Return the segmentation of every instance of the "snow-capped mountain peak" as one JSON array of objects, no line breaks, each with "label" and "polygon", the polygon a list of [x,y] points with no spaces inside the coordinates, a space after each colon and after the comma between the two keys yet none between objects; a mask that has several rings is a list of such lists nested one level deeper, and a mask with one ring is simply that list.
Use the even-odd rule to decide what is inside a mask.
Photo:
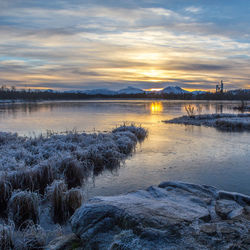
[{"label": "snow-capped mountain peak", "polygon": [[169,93],[174,94],[180,94],[189,93],[189,91],[184,90],[181,88],[177,86],[169,86],[165,88],[162,90],[162,93],[171,94]]},{"label": "snow-capped mountain peak", "polygon": [[141,94],[145,92],[141,89],[129,86],[126,88],[122,89],[117,92],[119,94]]},{"label": "snow-capped mountain peak", "polygon": [[100,88],[101,89],[95,89],[83,91],[83,93],[90,95],[115,95],[116,93],[117,92],[108,89],[104,89]]}]

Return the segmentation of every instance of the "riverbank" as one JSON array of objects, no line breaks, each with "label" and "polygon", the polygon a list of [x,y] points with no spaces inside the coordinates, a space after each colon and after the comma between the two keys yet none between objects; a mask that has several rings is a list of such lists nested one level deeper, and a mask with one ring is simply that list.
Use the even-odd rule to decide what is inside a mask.
[{"label": "riverbank", "polygon": [[201,125],[210,127],[214,127],[220,130],[241,131],[249,131],[250,129],[250,114],[248,113],[246,114],[204,114],[202,115],[184,116],[179,117],[169,120],[163,122],[168,123],[179,124],[190,125],[201,126]]}]

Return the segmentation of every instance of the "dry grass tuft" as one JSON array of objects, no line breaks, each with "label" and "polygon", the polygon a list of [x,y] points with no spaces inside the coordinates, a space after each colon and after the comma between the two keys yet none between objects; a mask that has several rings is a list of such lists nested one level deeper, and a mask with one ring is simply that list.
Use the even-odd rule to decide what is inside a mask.
[{"label": "dry grass tuft", "polygon": [[148,131],[140,126],[135,126],[134,124],[128,125],[124,124],[124,125],[117,128],[112,131],[114,133],[120,132],[124,132],[128,131],[132,133],[136,136],[139,141],[141,141],[145,139],[147,137]]},{"label": "dry grass tuft", "polygon": [[9,182],[13,188],[14,189],[28,190],[33,191],[31,192],[37,191],[43,195],[47,186],[47,185],[51,184],[56,177],[56,175],[55,171],[52,166],[48,165],[42,165],[35,168],[27,170],[22,170],[11,173],[8,177]]},{"label": "dry grass tuft", "polygon": [[27,191],[18,191],[14,193],[13,193],[9,201],[8,207],[9,211],[10,218],[14,221],[16,227],[21,229],[25,228],[27,223],[31,220],[36,225],[39,221],[39,199],[38,194]]},{"label": "dry grass tuft", "polygon": [[8,202],[11,196],[12,192],[12,187],[10,183],[4,178],[3,177],[0,181],[0,215],[4,216],[6,215],[5,213],[7,208]]},{"label": "dry grass tuft", "polygon": [[67,190],[67,187],[63,180],[57,180],[53,182],[52,185],[47,188],[47,195],[48,199],[51,201],[52,208],[51,206],[52,217],[55,224],[56,223],[62,224],[66,221],[67,217],[67,211],[65,201],[65,194]]},{"label": "dry grass tuft", "polygon": [[18,239],[15,243],[15,249],[22,250],[33,250],[44,249],[44,248],[46,244],[46,234],[44,230],[39,226],[31,223],[21,232],[18,232]]},{"label": "dry grass tuft", "polygon": [[16,171],[12,173],[8,176],[8,180],[11,184],[13,188],[13,190],[16,189],[29,190],[33,191],[34,189],[34,184],[33,175],[31,171],[25,170],[19,170],[21,171]]},{"label": "dry grass tuft", "polygon": [[37,169],[35,179],[36,179],[37,187],[37,191],[38,189],[41,194],[44,194],[46,187],[52,183],[56,177],[56,175],[55,171],[51,165],[42,165]]},{"label": "dry grass tuft", "polygon": [[62,161],[61,167],[63,170],[64,177],[69,189],[83,185],[85,178],[85,167],[79,162],[70,158],[69,158]]},{"label": "dry grass tuft", "polygon": [[69,217],[74,213],[76,209],[80,207],[83,201],[83,195],[81,189],[75,188],[68,190],[67,191],[67,186],[63,180],[57,180],[52,183],[52,185],[47,188],[47,197],[48,199],[51,203],[51,212],[54,223],[63,224],[64,224]]},{"label": "dry grass tuft", "polygon": [[83,199],[83,195],[81,190],[75,188],[68,191],[65,196],[65,200],[68,212],[68,216],[72,216],[76,209],[77,209],[82,205]]}]

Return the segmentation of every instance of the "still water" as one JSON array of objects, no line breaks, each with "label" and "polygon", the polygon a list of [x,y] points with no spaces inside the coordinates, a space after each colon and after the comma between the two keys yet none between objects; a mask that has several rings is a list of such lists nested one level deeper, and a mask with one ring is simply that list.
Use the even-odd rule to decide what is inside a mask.
[{"label": "still water", "polygon": [[109,195],[120,194],[158,184],[163,181],[176,180],[202,184],[212,185],[224,190],[240,192],[250,195],[250,133],[244,132],[222,132],[213,128],[166,124],[161,121],[186,114],[185,105],[193,104],[198,113],[233,113],[232,107],[236,106],[238,102],[196,101],[167,101],[121,100],[106,101],[100,100],[95,101],[76,101],[0,104],[0,131],[16,132],[21,135],[34,136],[49,130],[58,132],[75,129],[79,131],[91,132],[96,131],[107,131],[124,122],[140,124],[149,130],[149,136],[143,143],[137,146],[136,153],[129,157],[121,167],[113,172],[105,171],[87,186],[89,196],[100,195]]}]

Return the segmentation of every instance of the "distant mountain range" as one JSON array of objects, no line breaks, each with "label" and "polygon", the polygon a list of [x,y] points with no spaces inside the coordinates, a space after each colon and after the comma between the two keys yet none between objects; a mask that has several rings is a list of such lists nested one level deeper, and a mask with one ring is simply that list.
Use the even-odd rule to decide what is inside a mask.
[{"label": "distant mountain range", "polygon": [[236,95],[245,93],[246,94],[250,94],[250,89],[238,89],[234,90],[230,90],[226,92],[229,93],[233,95]]},{"label": "distant mountain range", "polygon": [[129,86],[129,87],[116,91],[111,90],[102,88],[98,89],[86,90],[66,91],[63,93],[83,93],[89,95],[126,95],[141,94],[145,93],[145,94],[150,93],[163,94],[161,93],[168,94],[181,94],[190,93],[195,95],[199,94],[206,93],[205,91],[196,91],[190,92],[181,88],[182,87],[174,86],[169,86],[165,88],[160,91],[148,91],[141,89]]},{"label": "distant mountain range", "polygon": [[[193,91],[189,91],[185,90],[178,86],[169,86],[159,91],[150,91],[129,86],[126,88],[116,91],[104,88],[87,90],[75,90],[65,91],[62,93],[80,93],[90,95],[99,95],[108,96],[125,95],[146,94],[152,93],[159,94],[174,94],[178,95],[183,94],[187,94],[198,95],[208,93],[205,91],[197,90]],[[228,90],[227,93],[229,94],[236,95],[246,93],[244,94],[249,93],[250,95],[250,89],[238,89],[234,90]],[[58,92],[53,90],[49,89],[47,90],[43,90],[47,92],[54,92],[54,93]]]}]

